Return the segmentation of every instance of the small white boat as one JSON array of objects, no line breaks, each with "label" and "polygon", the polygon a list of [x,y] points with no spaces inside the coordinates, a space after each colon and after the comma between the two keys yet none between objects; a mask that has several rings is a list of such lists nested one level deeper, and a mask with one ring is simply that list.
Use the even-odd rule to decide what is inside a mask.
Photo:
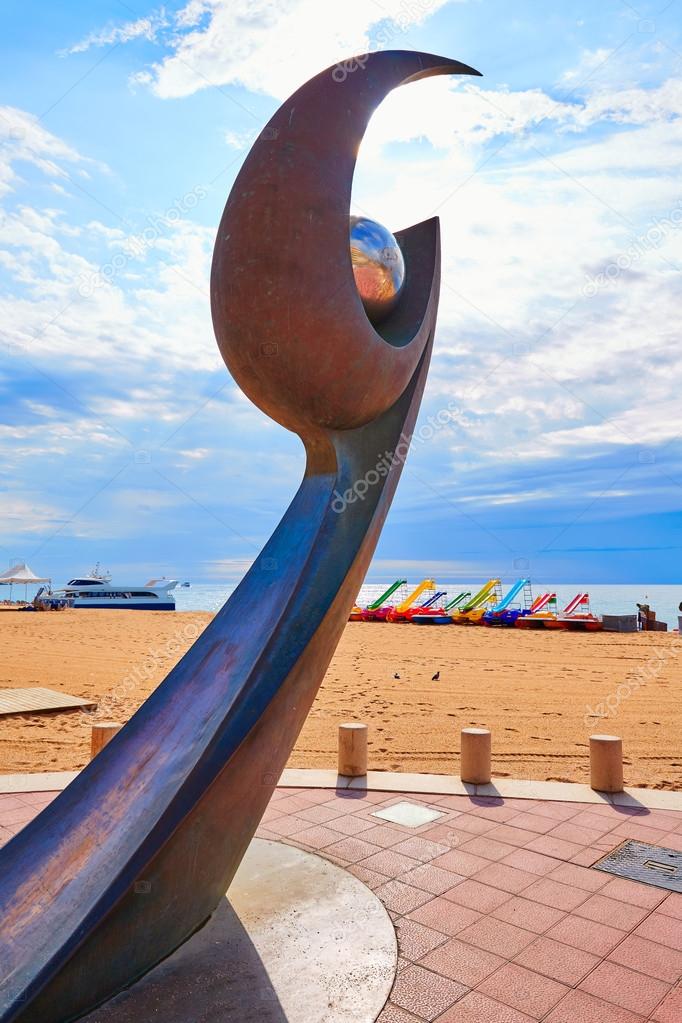
[{"label": "small white boat", "polygon": [[143,585],[135,585],[114,583],[109,575],[100,573],[98,566],[90,575],[71,579],[63,589],[52,591],[49,597],[67,600],[69,605],[75,608],[108,609],[164,610],[175,610],[175,597],[173,591],[178,584],[177,580],[152,579]]}]

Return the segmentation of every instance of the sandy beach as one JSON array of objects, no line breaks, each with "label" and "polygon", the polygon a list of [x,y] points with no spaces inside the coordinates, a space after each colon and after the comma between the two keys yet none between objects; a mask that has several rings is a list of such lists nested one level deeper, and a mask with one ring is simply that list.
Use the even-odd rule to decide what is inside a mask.
[{"label": "sandy beach", "polygon": [[[588,735],[595,731],[622,735],[626,754],[625,775],[629,785],[682,790],[682,707],[677,634],[593,635],[456,627],[430,628],[349,623],[290,761],[290,767],[335,767],[336,726],[341,720],[362,720],[370,726],[370,767],[381,770],[459,773],[459,728],[472,724],[493,730],[493,769],[495,776],[585,782],[588,778]],[[49,614],[0,612],[0,688],[43,686],[98,701],[97,717],[125,721],[155,687],[212,617],[207,613],[167,613],[76,610]],[[0,772],[76,770],[88,761],[91,715],[79,710],[0,717]]]}]

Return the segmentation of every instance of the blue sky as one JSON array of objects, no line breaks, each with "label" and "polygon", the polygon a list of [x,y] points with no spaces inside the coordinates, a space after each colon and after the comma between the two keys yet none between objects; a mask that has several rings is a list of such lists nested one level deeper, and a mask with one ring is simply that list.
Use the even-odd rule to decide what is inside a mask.
[{"label": "blue sky", "polygon": [[682,22],[679,2],[505,3],[499,0],[356,0],[334,5],[316,0],[195,0],[159,5],[119,2],[24,5],[8,0],[0,64],[0,401],[0,564],[22,559],[59,581],[100,562],[134,580],[160,573],[209,582],[238,579],[274,528],[296,487],[304,465],[300,441],[262,416],[237,390],[218,355],[210,322],[208,279],[214,233],[232,182],[253,138],[283,99],[312,74],[349,55],[379,48],[414,48],[450,55],[482,70],[483,79],[433,79],[395,91],[375,114],[361,151],[354,187],[354,209],[397,229],[438,213],[443,233],[443,278],[436,348],[420,424],[444,408],[455,408],[448,427],[415,442],[370,577],[433,573],[441,582],[527,574],[539,582],[680,582],[682,479],[682,362],[679,351],[682,196]]}]

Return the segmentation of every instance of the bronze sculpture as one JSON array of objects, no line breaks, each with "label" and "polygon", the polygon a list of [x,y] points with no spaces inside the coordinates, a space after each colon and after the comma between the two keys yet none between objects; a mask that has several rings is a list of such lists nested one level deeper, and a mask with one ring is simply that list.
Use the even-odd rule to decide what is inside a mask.
[{"label": "bronze sculpture", "polygon": [[[405,282],[397,306],[375,327],[370,324],[354,281],[348,238],[351,182],[358,148],[373,109],[393,87],[433,74],[478,73],[455,61],[407,50],[372,53],[343,77],[330,68],[303,86],[279,109],[252,148],[230,194],[216,239],[211,288],[215,334],[228,367],[246,394],[271,417],[301,436],[308,456],[304,479],[283,519],[244,580],[207,629],[123,729],[64,792],[0,852],[0,1022],[5,1023],[59,1023],[78,1018],[144,974],[205,923],[225,893],[263,813],[322,680],[366,572],[396,486],[421,399],[433,340],[439,284],[439,224],[435,218],[395,234],[405,259]],[[258,622],[247,612],[258,602]]]}]

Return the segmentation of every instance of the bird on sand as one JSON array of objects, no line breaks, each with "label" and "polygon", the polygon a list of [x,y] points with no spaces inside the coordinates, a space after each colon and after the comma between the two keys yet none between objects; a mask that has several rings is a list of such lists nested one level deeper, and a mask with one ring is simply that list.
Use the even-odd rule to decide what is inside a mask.
[{"label": "bird on sand", "polygon": [[440,671],[437,671],[432,677],[432,681],[438,681],[440,678]]},{"label": "bird on sand", "polygon": [[398,673],[394,673],[394,679],[400,679],[400,675]]}]

